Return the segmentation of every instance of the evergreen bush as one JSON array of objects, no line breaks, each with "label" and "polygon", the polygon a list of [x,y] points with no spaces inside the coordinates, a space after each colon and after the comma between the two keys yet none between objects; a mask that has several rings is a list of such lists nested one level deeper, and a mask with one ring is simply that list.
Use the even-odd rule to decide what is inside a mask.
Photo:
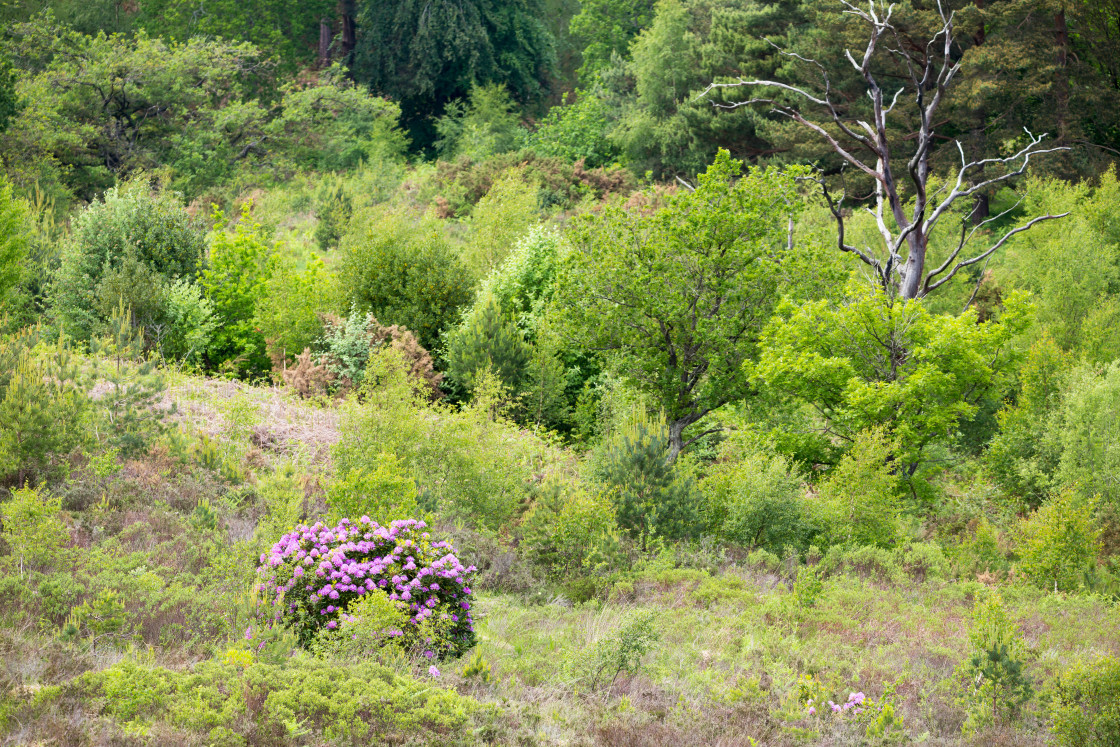
[{"label": "evergreen bush", "polygon": [[677,463],[668,461],[669,447],[668,427],[662,415],[650,415],[643,406],[636,406],[601,448],[599,480],[608,488],[615,504],[618,524],[635,538],[662,537],[666,539],[680,539],[695,536],[699,531],[699,495],[694,481]]}]

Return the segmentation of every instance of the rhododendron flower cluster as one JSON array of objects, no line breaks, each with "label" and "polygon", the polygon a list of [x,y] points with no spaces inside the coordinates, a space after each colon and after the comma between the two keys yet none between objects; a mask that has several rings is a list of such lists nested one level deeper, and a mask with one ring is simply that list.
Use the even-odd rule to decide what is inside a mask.
[{"label": "rhododendron flower cluster", "polygon": [[329,527],[320,522],[312,526],[299,525],[285,535],[267,552],[260,556],[258,591],[266,602],[261,612],[294,629],[303,644],[309,643],[321,629],[333,630],[350,620],[347,610],[350,603],[369,594],[385,594],[408,612],[408,619],[402,630],[386,631],[402,645],[414,645],[420,636],[430,636],[432,630],[440,630],[440,639],[424,645],[442,656],[460,654],[475,644],[469,577],[477,569],[462,566],[449,542],[432,540],[423,521],[399,520],[384,528],[364,515],[357,523],[344,518],[337,526]]},{"label": "rhododendron flower cluster", "polygon": [[[833,714],[842,715],[850,711],[856,714],[862,713],[866,697],[863,692],[854,692],[849,695],[847,702],[840,705],[828,699],[828,705],[830,710]],[[809,715],[816,715],[817,711],[812,699],[807,702],[807,710]]]}]

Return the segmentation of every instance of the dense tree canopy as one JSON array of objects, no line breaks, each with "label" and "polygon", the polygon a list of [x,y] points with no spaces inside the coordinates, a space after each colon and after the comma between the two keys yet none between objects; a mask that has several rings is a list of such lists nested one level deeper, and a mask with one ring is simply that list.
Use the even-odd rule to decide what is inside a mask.
[{"label": "dense tree canopy", "polygon": [[778,266],[786,242],[785,221],[799,206],[792,179],[774,170],[751,171],[739,178],[743,165],[722,151],[710,169],[700,176],[697,188],[673,196],[650,216],[642,211],[612,207],[580,225],[561,278],[559,293],[576,337],[583,346],[617,353],[622,370],[653,395],[669,420],[670,454],[673,459],[687,443],[684,431],[717,407],[748,394],[751,385],[743,373],[743,363],[756,355],[758,337],[772,310],[778,290]]},{"label": "dense tree canopy", "polygon": [[427,118],[440,113],[449,102],[464,97],[475,84],[503,83],[520,103],[539,101],[555,62],[554,42],[541,18],[539,1],[451,0],[367,0],[358,4],[358,34],[351,67],[357,79],[368,84],[372,90],[401,102],[404,119],[420,146],[429,144],[432,139]]}]

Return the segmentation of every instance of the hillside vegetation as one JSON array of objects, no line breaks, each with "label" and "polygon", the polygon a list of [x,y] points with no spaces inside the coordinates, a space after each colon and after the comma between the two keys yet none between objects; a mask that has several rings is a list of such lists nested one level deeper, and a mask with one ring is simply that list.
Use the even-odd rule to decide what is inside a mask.
[{"label": "hillside vegetation", "polygon": [[16,745],[1052,745],[1120,746],[1120,119],[1116,4],[1009,0],[855,5],[804,0],[594,0],[259,2],[21,0],[0,5],[0,743]]}]

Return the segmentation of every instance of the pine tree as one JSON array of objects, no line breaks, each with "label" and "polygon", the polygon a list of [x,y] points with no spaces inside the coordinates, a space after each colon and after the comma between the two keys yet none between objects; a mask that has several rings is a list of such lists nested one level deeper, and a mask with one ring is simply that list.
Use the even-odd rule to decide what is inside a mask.
[{"label": "pine tree", "polygon": [[451,333],[448,345],[448,378],[455,396],[464,397],[474,389],[482,372],[490,370],[508,387],[516,389],[523,377],[531,354],[522,334],[511,315],[503,314],[492,294],[476,306],[460,328]]},{"label": "pine tree", "polygon": [[25,335],[0,345],[0,362],[11,361],[11,368],[5,366],[0,378],[0,479],[15,477],[16,484],[39,481],[52,477],[61,469],[61,458],[80,445],[85,436],[82,426],[89,401],[79,382],[80,371],[61,342],[53,348],[33,347],[30,335]]},{"label": "pine tree", "polygon": [[108,336],[94,342],[93,353],[100,358],[98,374],[109,388],[98,400],[104,432],[98,435],[104,438],[110,447],[119,449],[124,457],[146,452],[152,440],[166,430],[166,419],[175,412],[174,402],[169,408],[162,406],[162,396],[166,387],[153,359],[143,359],[143,331],[133,325],[131,310],[121,304],[110,319]]}]

